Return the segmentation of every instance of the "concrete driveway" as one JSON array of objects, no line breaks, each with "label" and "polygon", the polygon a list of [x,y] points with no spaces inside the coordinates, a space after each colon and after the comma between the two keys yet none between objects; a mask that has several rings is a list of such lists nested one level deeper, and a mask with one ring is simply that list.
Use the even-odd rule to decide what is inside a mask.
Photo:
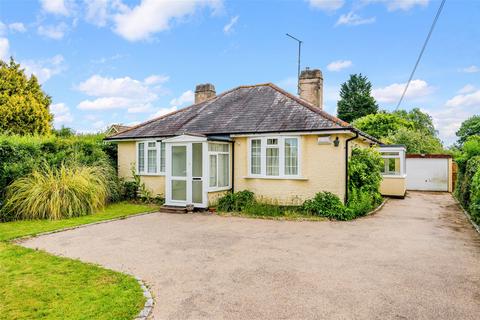
[{"label": "concrete driveway", "polygon": [[135,274],[150,284],[156,301],[154,319],[480,319],[480,238],[457,207],[449,193],[411,193],[403,200],[391,199],[382,210],[375,215],[349,222],[294,222],[261,220],[200,215],[177,215],[157,213],[35,238],[23,243],[28,247],[44,249],[53,253],[100,264],[109,268]]}]

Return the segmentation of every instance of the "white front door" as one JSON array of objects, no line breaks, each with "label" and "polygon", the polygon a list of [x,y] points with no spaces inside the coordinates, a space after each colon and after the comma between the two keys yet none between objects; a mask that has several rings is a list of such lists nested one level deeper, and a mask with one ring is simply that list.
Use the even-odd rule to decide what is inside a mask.
[{"label": "white front door", "polygon": [[206,152],[206,143],[198,142],[189,142],[187,143],[166,143],[166,204],[171,205],[184,206],[188,204],[193,204],[197,207],[207,207],[206,181],[205,177],[204,155]]}]

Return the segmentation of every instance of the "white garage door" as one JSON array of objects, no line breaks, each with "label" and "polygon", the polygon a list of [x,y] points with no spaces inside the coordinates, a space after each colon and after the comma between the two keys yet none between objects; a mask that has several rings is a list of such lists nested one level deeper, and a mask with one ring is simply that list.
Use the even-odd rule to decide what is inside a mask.
[{"label": "white garage door", "polygon": [[440,158],[406,158],[407,184],[407,190],[441,191],[448,191],[448,159]]}]

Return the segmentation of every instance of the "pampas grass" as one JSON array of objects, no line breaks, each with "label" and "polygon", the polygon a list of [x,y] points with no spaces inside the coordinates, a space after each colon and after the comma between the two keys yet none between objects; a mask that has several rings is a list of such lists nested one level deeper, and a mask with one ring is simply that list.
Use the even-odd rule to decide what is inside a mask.
[{"label": "pampas grass", "polygon": [[7,187],[6,201],[3,209],[10,213],[17,219],[49,219],[53,220],[87,215],[104,207],[109,195],[108,186],[108,174],[107,169],[97,166],[90,167],[75,165],[68,166],[62,165],[58,168],[53,168],[46,166],[39,170],[35,169],[31,174],[16,180]]}]

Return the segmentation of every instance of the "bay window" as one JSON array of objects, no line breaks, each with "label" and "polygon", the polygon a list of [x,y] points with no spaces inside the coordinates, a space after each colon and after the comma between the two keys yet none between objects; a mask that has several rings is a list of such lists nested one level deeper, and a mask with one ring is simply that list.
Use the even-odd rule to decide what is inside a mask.
[{"label": "bay window", "polygon": [[257,137],[249,139],[249,175],[253,177],[278,177],[282,178],[295,177],[299,177],[300,173],[299,162],[299,155],[300,151],[299,146],[299,137],[289,137],[280,136],[276,137]]},{"label": "bay window", "polygon": [[157,175],[164,174],[165,170],[165,144],[160,141],[142,141],[137,143],[137,155],[136,159],[137,167],[137,174],[142,175]]},{"label": "bay window", "polygon": [[224,143],[209,143],[208,147],[209,159],[209,187],[212,189],[224,188],[228,188],[230,184],[230,144]]}]

